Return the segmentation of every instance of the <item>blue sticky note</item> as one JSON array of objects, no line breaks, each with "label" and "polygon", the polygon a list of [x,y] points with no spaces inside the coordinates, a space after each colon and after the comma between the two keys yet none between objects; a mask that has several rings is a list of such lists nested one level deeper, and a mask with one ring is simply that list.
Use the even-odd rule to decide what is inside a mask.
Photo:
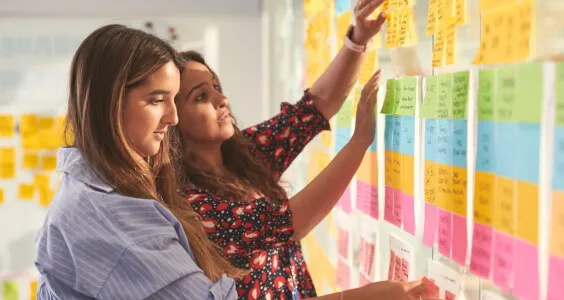
[{"label": "blue sticky note", "polygon": [[392,115],[385,115],[385,128],[384,137],[385,149],[388,150],[392,150],[393,148],[393,124],[394,116]]},{"label": "blue sticky note", "polygon": [[528,183],[539,184],[540,149],[540,139],[541,125],[537,123],[526,123],[518,123],[516,129],[516,143],[511,147],[515,153],[514,168],[515,166],[515,178],[518,180],[528,182]]},{"label": "blue sticky note", "polygon": [[463,168],[467,168],[467,120],[462,119],[453,120],[452,151],[452,165],[458,167]]},{"label": "blue sticky note", "polygon": [[495,137],[494,141],[495,145],[494,168],[496,174],[503,177],[513,179],[515,178],[515,166],[516,164],[515,149],[517,145],[522,146],[516,139],[517,123],[501,122],[495,122],[494,128],[495,132]]},{"label": "blue sticky note", "polygon": [[400,152],[401,142],[401,116],[393,116],[393,124],[392,128],[393,128],[392,134],[393,138],[392,145],[392,150],[399,153]]},{"label": "blue sticky note", "polygon": [[425,122],[425,140],[424,144],[425,150],[425,160],[433,161],[435,160],[436,146],[435,148],[436,142],[436,132],[437,120],[435,119],[426,119]]},{"label": "blue sticky note", "polygon": [[493,167],[495,151],[495,147],[494,139],[495,141],[494,122],[492,121],[478,121],[477,142],[476,170],[476,171],[487,172],[494,172],[494,167]]},{"label": "blue sticky note", "polygon": [[401,116],[401,133],[400,148],[399,152],[406,155],[414,156],[414,149],[415,127],[415,116]]},{"label": "blue sticky note", "polygon": [[336,141],[335,139],[336,148],[335,150],[337,154],[350,140],[352,134],[350,128],[337,127],[336,130]]},{"label": "blue sticky note", "polygon": [[554,131],[553,158],[553,179],[552,185],[554,190],[564,191],[564,126],[556,126]]},{"label": "blue sticky note", "polygon": [[452,165],[452,120],[448,119],[437,119],[436,145],[435,158],[435,162],[446,165]]},{"label": "blue sticky note", "polygon": [[[349,0],[335,0],[335,5],[336,15],[338,16],[340,15],[351,8],[351,1]],[[315,0],[317,1],[319,0]]]}]

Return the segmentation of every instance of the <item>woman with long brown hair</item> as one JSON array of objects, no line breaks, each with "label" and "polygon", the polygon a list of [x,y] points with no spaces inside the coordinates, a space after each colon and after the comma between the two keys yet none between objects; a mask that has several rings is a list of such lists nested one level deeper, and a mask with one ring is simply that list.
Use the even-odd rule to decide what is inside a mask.
[{"label": "woman with long brown hair", "polygon": [[155,36],[120,25],[108,25],[96,30],[83,41],[73,59],[70,72],[70,84],[66,132],[73,132],[74,141],[58,151],[58,170],[63,173],[63,179],[36,240],[37,253],[36,266],[40,273],[40,281],[37,299],[236,299],[234,280],[226,277],[238,278],[244,273],[230,264],[216,251],[216,247],[207,239],[198,215],[179,197],[174,166],[174,153],[170,151],[169,129],[178,122],[174,98],[179,89],[180,74],[183,67],[181,59],[171,46]]},{"label": "woman with long brown hair", "polygon": [[[379,70],[364,87],[358,106],[355,131],[350,141],[324,170],[306,187],[290,199],[279,183],[280,176],[311,139],[322,130],[329,129],[328,121],[339,109],[357,78],[362,62],[365,45],[379,30],[384,20],[383,15],[375,19],[367,18],[382,0],[367,0],[355,6],[356,26],[350,29],[343,48],[329,67],[296,104],[283,103],[280,115],[243,131],[239,130],[230,114],[230,107],[217,76],[207,65],[202,57],[194,52],[182,53],[187,62],[186,70],[181,77],[181,86],[176,101],[180,121],[174,132],[178,133],[183,160],[183,191],[187,200],[200,215],[209,238],[221,247],[225,256],[237,267],[250,270],[249,274],[237,282],[238,296],[242,299],[294,299],[315,297],[316,293],[301,251],[300,240],[324,218],[335,205],[357,170],[365,153],[375,136],[374,108],[380,75]],[[325,299],[388,299],[393,300],[416,299],[426,286],[391,282],[378,282],[353,290],[321,297]]]}]

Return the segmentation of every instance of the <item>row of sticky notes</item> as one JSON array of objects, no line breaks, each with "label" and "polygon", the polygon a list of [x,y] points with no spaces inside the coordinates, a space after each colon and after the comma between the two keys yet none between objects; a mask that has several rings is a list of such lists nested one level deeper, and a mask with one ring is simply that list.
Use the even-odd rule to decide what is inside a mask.
[{"label": "row of sticky notes", "polygon": [[[19,123],[19,129],[21,136],[21,144],[22,148],[27,149],[39,150],[40,149],[49,149],[53,150],[64,145],[64,129],[65,117],[45,117],[32,114],[24,114],[20,116]],[[10,138],[14,136],[16,129],[16,124],[14,116],[4,114],[0,116],[0,138]]]},{"label": "row of sticky notes", "polygon": [[392,79],[388,79],[386,83],[386,93],[381,111],[382,114],[401,116],[414,116],[415,114],[419,81],[419,77],[415,76],[408,76],[410,77],[405,77],[399,80]]},{"label": "row of sticky notes", "polygon": [[[17,196],[18,200],[29,201],[35,198],[36,192],[39,196],[39,205],[43,207],[48,207],[54,195],[54,191],[50,188],[50,179],[49,175],[41,174],[36,174],[33,183],[21,183],[18,185]],[[0,188],[0,204],[4,203],[6,198],[5,194],[4,189]]]},{"label": "row of sticky notes", "polygon": [[433,46],[432,67],[437,68],[447,65],[451,65],[455,63],[456,39],[456,28],[466,24],[466,0],[430,0],[429,8],[428,12],[426,30],[426,35],[436,35]]},{"label": "row of sticky notes", "polygon": [[501,8],[483,13],[481,20],[481,40],[477,55],[473,63],[476,64],[499,64],[523,61],[530,58],[534,19],[532,0],[522,0],[520,1],[505,1],[513,3]]},{"label": "row of sticky notes", "polygon": [[425,78],[425,94],[419,116],[428,119],[465,119],[467,112],[467,106],[469,94],[469,71],[460,72],[430,76]]},{"label": "row of sticky notes", "polygon": [[[40,158],[38,153],[32,152],[26,152],[23,154],[23,158],[22,165],[23,169],[40,169],[44,171],[54,171],[56,168],[56,155],[44,155]],[[0,164],[1,168],[0,175],[0,179],[14,179],[16,176],[16,149],[13,147],[4,147],[0,149]]]}]

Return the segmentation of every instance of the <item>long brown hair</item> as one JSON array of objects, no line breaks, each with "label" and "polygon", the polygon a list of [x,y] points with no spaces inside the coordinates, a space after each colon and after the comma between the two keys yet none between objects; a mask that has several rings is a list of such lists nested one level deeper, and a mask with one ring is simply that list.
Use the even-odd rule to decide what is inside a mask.
[{"label": "long brown hair", "polygon": [[[237,125],[235,117],[231,116],[235,134],[221,145],[221,154],[225,167],[229,170],[229,174],[220,174],[210,173],[202,164],[202,160],[198,159],[190,150],[179,131],[178,125],[174,131],[181,145],[177,147],[181,149],[184,169],[183,180],[186,184],[201,188],[224,197],[245,201],[257,190],[275,204],[281,204],[282,198],[286,197],[286,192],[279,184],[277,174],[258,157],[253,152],[253,146],[243,134]],[[195,51],[187,51],[180,54],[185,62],[194,61],[206,66],[213,76],[216,83],[219,87],[219,91],[223,93],[220,81],[215,72],[210,68],[201,54]]]},{"label": "long brown hair", "polygon": [[[70,87],[65,137],[71,131],[74,136],[73,146],[79,149],[95,172],[121,194],[135,198],[154,199],[166,206],[179,220],[189,240],[197,263],[207,277],[214,282],[224,273],[237,279],[242,273],[223,258],[216,247],[207,239],[200,220],[192,209],[178,194],[177,175],[174,165],[175,153],[171,150],[169,138],[164,140],[158,153],[150,158],[142,158],[134,152],[124,136],[124,98],[128,89],[138,85],[151,74],[167,63],[172,61],[181,71],[184,65],[181,58],[169,44],[157,37],[139,30],[128,28],[122,25],[107,25],[96,30],[85,39],[79,47],[72,61],[70,73]],[[71,144],[66,140],[67,145]]]}]

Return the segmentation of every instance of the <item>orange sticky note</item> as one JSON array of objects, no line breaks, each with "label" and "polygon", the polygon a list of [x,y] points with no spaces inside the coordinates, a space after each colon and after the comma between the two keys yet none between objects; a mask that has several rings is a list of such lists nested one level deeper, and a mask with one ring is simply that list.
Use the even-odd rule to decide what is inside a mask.
[{"label": "orange sticky note", "polygon": [[18,188],[18,198],[21,200],[32,200],[34,196],[35,188],[33,184],[20,184]]},{"label": "orange sticky note", "polygon": [[564,257],[564,234],[561,233],[564,232],[564,191],[554,191],[552,194],[551,221],[550,237],[550,252],[552,255],[556,255],[560,257]]},{"label": "orange sticky note", "polygon": [[539,228],[538,224],[539,212],[539,189],[538,185],[522,181],[517,181],[517,218],[520,222],[517,222],[516,235],[517,237],[527,241],[534,245],[538,245],[539,241]]},{"label": "orange sticky note", "polygon": [[39,158],[37,153],[29,152],[23,154],[23,169],[34,169],[38,168],[39,162]]},{"label": "orange sticky note", "polygon": [[474,205],[474,218],[475,222],[488,226],[492,226],[493,220],[494,201],[495,193],[495,176],[493,173],[483,172],[477,171],[475,175],[475,182]]},{"label": "orange sticky note", "polygon": [[496,188],[494,202],[494,228],[511,236],[515,235],[515,220],[514,216],[516,212],[515,209],[516,191],[517,185],[515,180],[499,176],[496,176]]},{"label": "orange sticky note", "polygon": [[15,130],[15,121],[13,116],[11,115],[0,115],[0,138],[8,138],[13,137]]},{"label": "orange sticky note", "polygon": [[56,156],[52,155],[47,155],[42,157],[42,162],[41,167],[42,165],[42,170],[48,171],[52,171],[56,170]]}]

